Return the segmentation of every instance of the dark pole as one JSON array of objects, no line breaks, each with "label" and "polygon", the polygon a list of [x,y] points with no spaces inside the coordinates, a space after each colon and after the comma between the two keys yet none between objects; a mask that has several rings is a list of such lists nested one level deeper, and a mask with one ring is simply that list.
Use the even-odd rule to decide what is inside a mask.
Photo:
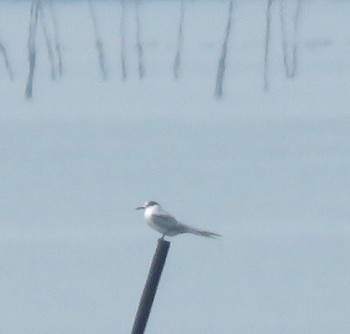
[{"label": "dark pole", "polygon": [[169,248],[171,243],[163,239],[158,239],[158,243],[151,265],[145,286],[142,295],[135,318],[133,328],[131,334],[143,334],[145,330],[155,296],[160,279],[163,268],[165,263]]}]

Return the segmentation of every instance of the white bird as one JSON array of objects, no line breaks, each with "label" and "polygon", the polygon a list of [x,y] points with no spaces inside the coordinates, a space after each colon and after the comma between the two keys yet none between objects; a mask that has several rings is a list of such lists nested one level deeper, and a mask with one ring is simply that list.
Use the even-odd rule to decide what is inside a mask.
[{"label": "white bird", "polygon": [[173,236],[184,233],[190,233],[201,236],[208,237],[220,237],[220,235],[215,233],[203,230],[198,229],[194,227],[189,226],[179,222],[176,218],[164,210],[157,202],[153,201],[146,201],[143,205],[136,208],[136,210],[145,209],[144,215],[145,219],[149,226],[162,234],[162,238],[163,240],[165,235],[169,236]]}]

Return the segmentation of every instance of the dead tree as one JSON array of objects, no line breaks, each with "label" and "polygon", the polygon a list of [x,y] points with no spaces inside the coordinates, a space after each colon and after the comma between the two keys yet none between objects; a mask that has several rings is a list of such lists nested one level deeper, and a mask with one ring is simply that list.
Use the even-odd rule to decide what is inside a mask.
[{"label": "dead tree", "polygon": [[10,80],[13,81],[14,77],[11,65],[10,64],[6,49],[4,45],[0,42],[0,51],[4,60],[5,66],[9,76]]},{"label": "dead tree", "polygon": [[291,45],[289,46],[288,40],[287,25],[286,21],[285,4],[285,0],[280,0],[280,16],[281,26],[282,42],[283,60],[286,78],[293,78],[296,74],[298,58],[298,40],[297,42],[301,8],[301,0],[296,0],[296,7],[294,13],[292,22],[293,26],[293,32],[291,36]]},{"label": "dead tree", "polygon": [[223,92],[223,82],[225,73],[227,52],[228,43],[231,31],[232,23],[233,1],[234,0],[231,0],[229,6],[227,23],[225,33],[224,41],[222,46],[222,50],[218,65],[217,73],[216,78],[216,84],[215,89],[214,96],[218,98],[222,98]]},{"label": "dead tree", "polygon": [[136,29],[136,47],[138,55],[138,71],[139,79],[143,79],[145,72],[143,57],[143,46],[141,42],[141,26],[140,22],[139,5],[139,1],[141,0],[136,0],[135,5],[135,9]]},{"label": "dead tree", "polygon": [[122,77],[123,81],[126,81],[127,77],[126,56],[126,35],[125,26],[126,6],[126,0],[121,0],[121,7],[120,28],[120,49],[121,63]]},{"label": "dead tree", "polygon": [[271,11],[273,0],[268,0],[267,4],[266,15],[266,23],[265,42],[264,63],[264,89],[266,92],[269,88],[269,63],[268,61],[270,48],[271,30]]},{"label": "dead tree", "polygon": [[47,51],[51,69],[51,76],[52,80],[56,80],[56,71],[55,60],[54,51],[48,28],[48,24],[46,18],[43,6],[41,0],[38,1],[39,11],[39,19],[43,34]]},{"label": "dead tree", "polygon": [[91,0],[89,0],[88,5],[89,3],[89,9],[91,17],[93,24],[94,33],[95,37],[95,45],[97,52],[98,56],[98,60],[101,76],[104,81],[107,77],[107,73],[105,63],[105,59],[103,46],[102,41],[99,34],[97,18]]},{"label": "dead tree", "polygon": [[183,32],[184,16],[185,8],[184,4],[184,0],[181,0],[180,11],[180,16],[178,34],[177,47],[177,51],[174,59],[173,70],[174,77],[176,80],[179,76],[179,74],[181,63],[181,58],[183,46]]},{"label": "dead tree", "polygon": [[35,43],[37,30],[37,26],[39,7],[39,0],[32,0],[30,15],[29,31],[28,42],[28,51],[29,71],[28,78],[25,93],[26,98],[29,99],[32,97],[33,87],[33,82],[35,70],[36,62],[36,47]]},{"label": "dead tree", "polygon": [[46,0],[50,13],[53,24],[54,34],[54,43],[56,54],[57,60],[58,76],[61,77],[63,73],[62,51],[60,40],[58,25],[57,19],[54,7],[52,1],[53,0]]}]

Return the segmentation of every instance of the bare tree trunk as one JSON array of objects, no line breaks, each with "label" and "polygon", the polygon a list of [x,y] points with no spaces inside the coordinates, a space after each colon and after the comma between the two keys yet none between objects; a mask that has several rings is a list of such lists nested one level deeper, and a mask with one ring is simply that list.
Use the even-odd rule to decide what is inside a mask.
[{"label": "bare tree trunk", "polygon": [[28,78],[25,93],[26,98],[29,99],[32,97],[33,87],[33,82],[35,70],[36,60],[36,49],[35,42],[37,30],[37,26],[39,6],[39,0],[32,0],[30,16],[29,32],[28,43],[28,51],[29,71]]},{"label": "bare tree trunk", "polygon": [[218,66],[214,96],[218,98],[222,98],[223,92],[223,82],[225,73],[226,65],[227,48],[230,35],[231,31],[232,23],[233,1],[234,0],[231,0],[229,5],[228,14],[228,18],[226,27],[225,36],[222,48],[222,50]]},{"label": "bare tree trunk", "polygon": [[39,10],[39,18],[41,25],[41,26],[43,33],[48,54],[48,58],[50,63],[51,69],[51,76],[52,80],[56,80],[56,68],[55,64],[54,53],[48,29],[48,27],[44,11],[43,5],[41,0],[39,0],[38,4]]},{"label": "bare tree trunk", "polygon": [[298,59],[298,33],[300,17],[301,9],[301,0],[296,0],[296,8],[293,17],[293,34],[291,37],[291,50],[289,49],[288,42],[288,35],[287,31],[286,22],[285,4],[284,0],[280,0],[280,16],[281,24],[282,40],[283,60],[284,64],[285,74],[287,78],[293,78],[296,74]]},{"label": "bare tree trunk", "polygon": [[268,0],[266,12],[266,24],[265,43],[264,64],[264,89],[266,92],[269,88],[269,66],[268,59],[270,47],[271,31],[271,9],[273,1],[274,0]]},{"label": "bare tree trunk", "polygon": [[141,42],[141,28],[139,10],[139,1],[141,0],[136,0],[135,5],[136,25],[136,46],[138,54],[138,69],[139,79],[143,79],[144,75],[145,75],[145,71],[143,59],[143,46]]},{"label": "bare tree trunk", "polygon": [[126,0],[121,0],[121,7],[120,28],[120,51],[121,61],[122,77],[123,81],[126,81],[127,77],[126,56],[126,44],[125,46],[126,40],[125,22],[126,8]]},{"label": "bare tree trunk", "polygon": [[58,24],[56,15],[52,1],[53,0],[45,0],[47,1],[51,16],[53,24],[54,32],[54,42],[57,59],[58,72],[58,76],[61,77],[63,73],[62,51],[59,34]]},{"label": "bare tree trunk", "polygon": [[103,45],[99,34],[98,27],[97,19],[92,2],[93,1],[89,0],[89,8],[93,24],[94,31],[95,37],[95,45],[98,55],[98,60],[101,76],[103,80],[106,80],[107,76],[106,66],[105,65],[105,58],[104,54]]},{"label": "bare tree trunk", "polygon": [[184,0],[181,0],[179,27],[178,34],[178,38],[177,51],[174,59],[173,70],[174,77],[176,80],[179,76],[179,74],[181,63],[181,57],[183,46],[183,32],[184,16],[185,8],[184,4]]},{"label": "bare tree trunk", "polygon": [[8,58],[8,57],[6,49],[2,43],[0,41],[0,51],[3,57],[4,61],[9,77],[12,82],[14,78],[13,72]]}]

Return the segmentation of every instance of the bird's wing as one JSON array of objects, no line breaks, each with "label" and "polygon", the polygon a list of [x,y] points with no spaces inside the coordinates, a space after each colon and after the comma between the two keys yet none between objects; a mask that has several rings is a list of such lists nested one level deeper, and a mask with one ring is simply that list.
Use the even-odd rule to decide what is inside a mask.
[{"label": "bird's wing", "polygon": [[210,238],[220,237],[222,235],[212,232],[203,230],[190,226],[184,224],[177,221],[175,217],[168,213],[164,212],[160,212],[152,214],[152,219],[155,224],[159,226],[165,231],[167,231],[167,235],[172,236],[177,234],[186,233],[190,233]]},{"label": "bird's wing", "polygon": [[175,217],[170,214],[166,213],[158,213],[160,212],[152,214],[152,218],[153,222],[161,227],[170,231],[176,231],[179,233],[181,233],[185,232],[187,227],[183,224],[178,222]]}]

